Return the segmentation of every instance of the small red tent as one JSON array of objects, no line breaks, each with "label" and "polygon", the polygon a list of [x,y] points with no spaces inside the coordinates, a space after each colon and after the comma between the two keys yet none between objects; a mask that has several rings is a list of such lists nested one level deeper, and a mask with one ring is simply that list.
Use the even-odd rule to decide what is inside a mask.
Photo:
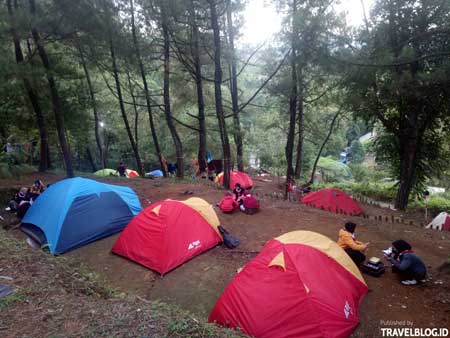
[{"label": "small red tent", "polygon": [[358,269],[342,248],[325,236],[310,231],[295,231],[283,235],[268,242],[260,254],[248,264],[234,278],[226,288],[215,305],[208,320],[224,326],[239,328],[251,337],[266,338],[348,338],[358,323],[358,307],[368,288]]},{"label": "small red tent", "polygon": [[[253,182],[252,180],[246,173],[238,171],[231,171],[230,174],[230,189],[234,189],[236,183],[240,184],[242,188],[247,189],[251,189],[253,186]],[[223,172],[216,177],[216,183],[220,184],[221,186],[223,183]]]},{"label": "small red tent", "polygon": [[122,233],[113,247],[112,252],[127,258],[158,272],[164,274],[203,252],[215,246],[221,242],[222,238],[218,229],[219,220],[212,206],[200,198],[191,198],[184,201],[167,200],[155,203],[149,206],[131,221]]},{"label": "small red tent", "polygon": [[434,218],[430,224],[428,224],[426,228],[430,229],[434,229],[442,231],[450,231],[450,216],[449,214],[445,212],[441,212],[439,215]]},{"label": "small red tent", "polygon": [[318,191],[310,193],[305,196],[301,199],[301,203],[304,204],[328,211],[338,213],[344,213],[348,215],[359,215],[364,211],[357,202],[348,195],[342,191],[338,189],[323,189]]},{"label": "small red tent", "polygon": [[127,169],[126,172],[127,177],[130,178],[139,177],[139,173],[136,171],[135,170]]}]

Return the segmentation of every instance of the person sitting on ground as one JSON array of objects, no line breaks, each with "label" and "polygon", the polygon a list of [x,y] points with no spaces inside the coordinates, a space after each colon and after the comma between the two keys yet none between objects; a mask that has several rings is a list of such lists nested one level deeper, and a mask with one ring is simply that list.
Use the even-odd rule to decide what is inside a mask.
[{"label": "person sitting on ground", "polygon": [[120,162],[118,167],[117,168],[117,172],[118,172],[120,177],[126,177],[126,169],[127,169],[125,165],[124,166],[123,162]]},{"label": "person sitting on ground", "polygon": [[46,187],[42,181],[40,180],[36,180],[31,188],[30,187],[29,193],[29,197],[34,201],[39,197],[42,192],[45,191]]},{"label": "person sitting on ground", "polygon": [[176,163],[169,163],[168,168],[168,170],[169,174],[175,176],[177,174],[177,170],[178,168]]},{"label": "person sitting on ground", "polygon": [[8,206],[5,210],[10,212],[15,213],[19,207],[19,206],[23,201],[27,201],[28,193],[29,188],[23,187],[14,195],[14,197],[9,201]]},{"label": "person sitting on ground", "polygon": [[350,222],[346,222],[344,228],[345,229],[340,229],[339,233],[338,244],[350,257],[358,267],[365,261],[366,257],[363,252],[367,249],[369,243],[363,243],[356,240],[356,236],[355,231],[357,224]]},{"label": "person sitting on ground", "polygon": [[392,271],[399,274],[402,284],[407,285],[415,285],[419,282],[423,282],[425,279],[427,274],[427,270],[425,265],[421,259],[416,255],[412,249],[411,245],[407,242],[403,240],[397,240],[392,243],[392,254],[385,257],[392,265]]},{"label": "person sitting on ground", "polygon": [[243,211],[245,211],[245,207],[243,205],[243,197],[245,196],[245,192],[244,190],[239,183],[236,183],[232,193],[234,200],[239,203],[239,208]]},{"label": "person sitting on ground", "polygon": [[32,190],[25,187],[22,187],[19,191],[9,203],[7,208],[6,209],[6,210],[16,214],[17,218],[20,220],[23,218],[29,208],[33,203],[33,202],[36,197],[33,199],[34,195],[29,192]]}]

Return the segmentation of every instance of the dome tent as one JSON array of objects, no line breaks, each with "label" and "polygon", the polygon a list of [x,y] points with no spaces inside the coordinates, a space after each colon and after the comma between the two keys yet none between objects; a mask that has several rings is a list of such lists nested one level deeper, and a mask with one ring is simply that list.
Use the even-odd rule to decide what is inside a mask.
[{"label": "dome tent", "polygon": [[136,262],[161,274],[165,274],[192,258],[220,243],[222,238],[218,229],[219,220],[212,206],[204,200],[194,197],[184,201],[166,200],[152,204],[142,211],[138,216],[134,218],[119,237],[112,249],[112,252]]},{"label": "dome tent", "polygon": [[115,176],[119,176],[118,171],[114,169],[104,168],[106,169],[102,169],[95,172],[94,175],[102,177]]},{"label": "dome tent", "polygon": [[129,178],[139,177],[140,176],[138,172],[134,170],[130,169],[126,169],[126,176]]},{"label": "dome tent", "polygon": [[162,171],[162,170],[157,169],[159,170],[154,170],[149,172],[144,175],[146,176],[159,177],[163,177],[164,175]]},{"label": "dome tent", "polygon": [[308,231],[294,231],[283,235],[268,242],[259,255],[244,267],[233,279],[225,289],[212,310],[208,320],[221,325],[241,329],[250,336],[261,338],[285,338],[289,337],[316,338],[322,337],[337,338],[347,338],[358,324],[358,307],[368,288],[358,269],[346,253],[334,242],[322,235]]},{"label": "dome tent", "polygon": [[[253,182],[252,180],[246,173],[238,171],[230,171],[230,189],[234,189],[236,183],[240,184],[242,188],[247,189],[251,189],[253,186]],[[216,183],[220,184],[221,186],[223,183],[223,177],[224,173],[223,172],[219,174],[218,174],[216,178]]]},{"label": "dome tent", "polygon": [[328,211],[338,213],[343,213],[349,215],[358,215],[362,214],[363,210],[357,202],[352,198],[348,195],[342,191],[338,189],[323,189],[308,194],[301,199],[301,203],[304,204]]},{"label": "dome tent", "polygon": [[442,231],[450,231],[450,216],[449,214],[445,212],[441,212],[425,227],[428,229],[436,229]]},{"label": "dome tent", "polygon": [[121,231],[132,218],[142,210],[138,197],[131,188],[101,183],[93,180],[78,177],[62,180],[52,185],[40,195],[27,212],[22,221],[22,230],[35,239],[42,245],[47,244],[51,253],[55,255],[60,254]]}]

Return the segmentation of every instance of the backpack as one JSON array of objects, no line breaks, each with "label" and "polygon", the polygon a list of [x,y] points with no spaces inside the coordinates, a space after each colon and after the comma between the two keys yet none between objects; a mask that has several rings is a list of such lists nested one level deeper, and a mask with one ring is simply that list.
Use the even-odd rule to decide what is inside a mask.
[{"label": "backpack", "polygon": [[222,236],[223,238],[224,245],[231,249],[236,248],[240,243],[239,239],[238,239],[234,237],[225,229],[220,225],[219,224],[218,229]]},{"label": "backpack", "polygon": [[249,214],[252,214],[258,211],[260,207],[259,201],[254,197],[250,195],[248,195],[243,198],[243,205],[245,209],[245,212]]},{"label": "backpack", "polygon": [[219,206],[222,212],[226,213],[230,213],[237,209],[238,208],[238,204],[234,199],[232,196],[227,195],[220,201]]}]

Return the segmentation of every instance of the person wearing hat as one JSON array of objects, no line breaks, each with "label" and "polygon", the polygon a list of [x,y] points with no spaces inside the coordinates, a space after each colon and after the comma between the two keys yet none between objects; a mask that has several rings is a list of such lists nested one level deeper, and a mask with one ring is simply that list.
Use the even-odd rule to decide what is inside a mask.
[{"label": "person wearing hat", "polygon": [[415,285],[425,280],[427,274],[427,270],[425,265],[421,258],[416,255],[412,249],[411,245],[407,242],[403,240],[397,240],[392,243],[392,254],[385,257],[392,265],[392,271],[399,274],[402,284],[407,285]]},{"label": "person wearing hat", "polygon": [[350,257],[358,267],[365,261],[366,257],[364,253],[370,243],[363,243],[357,240],[356,239],[356,235],[355,231],[356,227],[356,224],[351,222],[346,222],[344,228],[345,229],[340,229],[339,233],[338,244]]}]

